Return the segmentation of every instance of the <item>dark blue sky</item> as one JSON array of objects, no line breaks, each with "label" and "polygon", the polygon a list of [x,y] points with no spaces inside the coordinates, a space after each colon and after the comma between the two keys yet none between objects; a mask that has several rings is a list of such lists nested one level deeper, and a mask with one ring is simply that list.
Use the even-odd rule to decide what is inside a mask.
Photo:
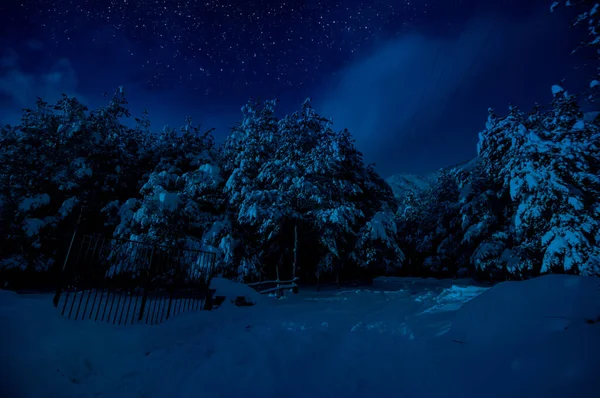
[{"label": "dark blue sky", "polygon": [[398,172],[427,172],[474,157],[478,132],[483,128],[489,106],[504,112],[510,101],[527,108],[537,101],[545,104],[551,99],[550,86],[566,78],[565,87],[578,91],[585,80],[573,67],[586,63],[582,55],[568,55],[584,32],[568,29],[571,13],[549,13],[549,0],[488,0],[483,6],[472,0],[397,1],[323,0],[285,1],[263,0],[246,1],[100,0],[5,0],[0,3],[0,122],[15,122],[21,108],[32,105],[37,95],[54,101],[62,91],[79,97],[92,108],[104,103],[103,93],[124,84],[134,115],[147,108],[156,131],[166,124],[178,127],[188,114],[208,128],[214,126],[219,141],[238,118],[240,107],[250,98],[280,98],[282,113],[296,109],[304,97],[311,97],[322,115],[333,118],[337,129],[347,127],[355,134],[358,148],[364,152],[367,162],[375,162],[384,177]]}]

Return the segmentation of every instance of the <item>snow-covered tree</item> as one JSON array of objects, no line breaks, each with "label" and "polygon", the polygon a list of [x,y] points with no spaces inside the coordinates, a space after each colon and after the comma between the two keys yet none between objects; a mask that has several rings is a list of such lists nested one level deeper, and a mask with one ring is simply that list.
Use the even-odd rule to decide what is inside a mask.
[{"label": "snow-covered tree", "polygon": [[389,208],[375,213],[370,217],[359,231],[358,236],[352,256],[353,260],[363,267],[375,270],[382,270],[387,273],[396,271],[403,263],[405,256],[399,244],[399,230],[396,221],[394,212]]},{"label": "snow-covered tree", "polygon": [[3,127],[1,138],[0,156],[3,166],[0,176],[0,194],[3,198],[2,217],[3,232],[0,251],[5,266],[25,268],[46,269],[60,257],[59,251],[66,245],[64,238],[72,232],[76,215],[74,209],[86,208],[85,224],[88,229],[101,232],[104,222],[99,210],[107,203],[119,197],[126,197],[135,190],[141,173],[138,166],[144,159],[144,141],[136,131],[125,126],[121,121],[129,116],[123,91],[119,89],[109,103],[104,107],[91,112],[74,98],[65,96],[52,106],[38,98],[36,109],[25,109],[20,125]]},{"label": "snow-covered tree", "polygon": [[401,259],[401,253],[394,240],[396,232],[393,216],[393,196],[390,189],[370,166],[366,167],[348,131],[334,132],[330,121],[317,114],[307,99],[302,105],[301,110],[277,120],[274,113],[274,102],[259,104],[250,103],[243,110],[243,121],[232,133],[223,147],[224,169],[228,170],[229,178],[226,186],[230,207],[235,213],[239,228],[246,231],[245,240],[253,243],[258,252],[253,254],[267,273],[272,272],[273,266],[289,259],[294,227],[298,228],[305,246],[315,247],[310,261],[319,264],[312,270],[318,275],[331,272],[339,273],[341,269],[359,263],[366,267],[376,262],[376,254],[385,250],[371,250],[371,242],[389,251],[387,258],[390,263],[397,264]]},{"label": "snow-covered tree", "polygon": [[[359,153],[354,150],[349,133],[344,131],[338,133],[333,131],[329,123],[323,123],[322,128],[318,132],[319,138],[303,160],[305,186],[312,186],[312,195],[309,199],[309,209],[306,214],[319,239],[319,244],[323,251],[316,270],[317,275],[335,271],[339,272],[348,261],[356,235],[356,226],[363,220],[365,216],[357,199],[362,192],[355,175],[361,171],[357,166],[362,166],[362,160]],[[313,110],[305,104],[304,116]]]},{"label": "snow-covered tree", "polygon": [[479,146],[479,155],[489,178],[503,183],[498,197],[509,196],[510,204],[505,210],[511,223],[495,232],[494,244],[480,246],[478,250],[487,253],[478,256],[477,266],[484,270],[491,262],[504,268],[511,274],[533,274],[549,272],[569,272],[585,274],[599,274],[600,215],[597,199],[600,194],[600,182],[598,162],[598,124],[584,122],[575,99],[558,86],[553,86],[555,97],[550,111],[543,113],[537,108],[528,116],[513,107],[508,117],[501,119],[491,116],[486,130],[481,135]]},{"label": "snow-covered tree", "polygon": [[277,228],[276,218],[280,207],[277,202],[279,194],[272,191],[268,192],[259,183],[260,170],[270,160],[274,153],[278,119],[275,115],[276,101],[251,101],[242,108],[242,120],[232,130],[220,151],[220,160],[226,181],[224,191],[228,205],[227,212],[233,226],[233,231],[223,242],[223,249],[227,248],[231,266],[238,267],[234,274],[242,278],[258,276],[262,271],[261,258],[264,254],[265,238],[269,239],[269,235],[264,233],[270,228]]},{"label": "snow-covered tree", "polygon": [[303,103],[301,111],[292,115],[282,122],[288,132],[284,137],[292,137],[296,142],[289,145],[294,149],[287,155],[294,166],[289,168],[294,178],[289,179],[294,211],[299,214],[318,238],[320,248],[319,261],[315,271],[317,275],[343,272],[351,276],[353,268],[389,268],[400,265],[403,255],[396,242],[397,231],[394,218],[395,202],[391,189],[374,170],[372,166],[364,166],[361,153],[355,149],[353,137],[347,130],[335,132],[330,121],[318,115],[308,100]]},{"label": "snow-covered tree", "polygon": [[204,133],[188,119],[179,133],[167,127],[160,134],[153,147],[158,162],[141,188],[140,195],[129,199],[122,204],[115,202],[110,203],[104,211],[109,212],[117,210],[120,220],[113,234],[120,238],[186,249],[200,249],[216,251],[219,244],[218,238],[222,232],[223,220],[222,178],[220,169],[216,163],[216,151],[213,138],[210,130]]},{"label": "snow-covered tree", "polygon": [[462,204],[463,250],[470,255],[470,261],[473,271],[482,276],[499,279],[515,276],[519,277],[529,275],[533,272],[531,258],[524,256],[519,257],[518,248],[514,242],[511,223],[514,207],[505,184],[506,174],[511,172],[523,159],[519,149],[519,144],[514,138],[514,132],[520,128],[523,115],[516,107],[510,105],[508,116],[501,120],[490,108],[485,130],[479,135],[478,150],[478,163],[470,185],[470,191]]},{"label": "snow-covered tree", "polygon": [[402,231],[401,242],[409,253],[410,266],[409,273],[447,275],[455,275],[459,264],[457,260],[460,243],[460,214],[459,191],[457,179],[453,170],[441,169],[431,187],[419,193],[413,193],[404,198],[397,213],[398,221]]}]

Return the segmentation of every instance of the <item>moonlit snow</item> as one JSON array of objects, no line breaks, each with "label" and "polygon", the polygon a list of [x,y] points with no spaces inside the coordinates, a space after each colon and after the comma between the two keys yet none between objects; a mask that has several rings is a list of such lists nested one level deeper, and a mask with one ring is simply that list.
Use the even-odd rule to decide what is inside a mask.
[{"label": "moonlit snow", "polygon": [[[296,295],[289,293],[281,299],[259,295],[248,287],[217,278],[212,286],[228,299],[218,309],[179,315],[160,325],[115,326],[101,323],[64,320],[52,306],[50,294],[22,295],[0,290],[0,311],[2,355],[0,397],[13,397],[395,397],[595,397],[600,386],[600,280],[590,277],[550,275],[523,282],[505,282],[490,288],[476,285],[467,280],[451,280],[380,278],[369,288],[316,291],[306,288]],[[238,308],[230,301],[242,295],[255,306]]]}]

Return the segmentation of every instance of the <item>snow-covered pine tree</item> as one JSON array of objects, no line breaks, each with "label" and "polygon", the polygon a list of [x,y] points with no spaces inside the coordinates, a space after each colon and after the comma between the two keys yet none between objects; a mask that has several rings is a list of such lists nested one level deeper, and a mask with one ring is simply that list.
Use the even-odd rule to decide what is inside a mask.
[{"label": "snow-covered pine tree", "polygon": [[458,267],[458,256],[461,236],[460,231],[460,210],[458,182],[454,170],[446,169],[440,169],[432,186],[426,190],[418,193],[412,193],[403,199],[397,217],[402,233],[401,239],[402,245],[410,254],[410,266],[409,273],[423,275],[432,274],[441,275],[455,275]]},{"label": "snow-covered pine tree", "polygon": [[404,252],[406,259],[403,269],[403,273],[407,275],[422,275],[423,254],[417,249],[417,244],[423,244],[422,240],[423,230],[420,221],[430,216],[426,204],[427,201],[423,192],[418,192],[411,190],[407,190],[401,197],[398,203],[398,208],[395,215],[397,225],[399,230],[398,243]]},{"label": "snow-covered pine tree", "polygon": [[3,262],[5,266],[44,270],[61,257],[60,249],[68,244],[62,240],[73,231],[75,216],[72,209],[85,205],[87,209],[86,226],[90,229],[100,231],[105,220],[95,216],[107,202],[127,193],[137,182],[138,172],[121,174],[118,170],[137,170],[135,163],[140,159],[139,150],[142,145],[137,135],[121,123],[121,119],[128,116],[122,89],[118,91],[106,107],[91,112],[74,98],[65,96],[52,106],[38,98],[35,109],[25,109],[20,125],[5,127],[2,132],[0,155],[3,161],[3,170],[0,174],[0,190],[4,199],[2,210],[2,223],[5,233],[1,242]]},{"label": "snow-covered pine tree", "polygon": [[[318,263],[317,268],[304,267],[304,271],[321,273],[340,271],[345,265],[350,266],[357,258],[364,267],[376,262],[373,250],[368,251],[372,242],[383,243],[382,248],[389,249],[395,256],[388,256],[390,261],[396,263],[402,252],[394,245],[396,231],[393,219],[394,199],[390,189],[370,166],[365,168],[360,153],[355,150],[351,135],[347,131],[333,132],[330,121],[317,114],[307,99],[300,110],[279,120],[274,116],[274,103],[250,104],[244,108],[244,119],[227,140],[222,151],[222,157],[229,174],[226,190],[228,194],[230,207],[235,213],[236,229],[245,231],[245,251],[254,246],[253,264],[260,263],[267,275],[272,274],[275,266],[290,257],[294,226],[299,229],[304,246],[316,247],[320,249],[310,251],[311,259],[305,263]],[[360,233],[364,238],[360,247],[355,247]],[[374,228],[378,233],[370,233]]]},{"label": "snow-covered pine tree", "polygon": [[509,204],[503,210],[505,222],[486,240],[481,243],[473,255],[473,261],[479,269],[489,271],[493,268],[504,270],[510,275],[521,276],[550,272],[569,272],[587,274],[599,274],[598,232],[600,228],[597,198],[600,194],[598,160],[598,124],[584,122],[575,99],[557,86],[553,86],[555,97],[550,111],[543,113],[537,108],[528,116],[512,107],[508,117],[501,119],[491,116],[487,128],[480,136],[479,153],[485,175],[491,180],[503,184],[496,196]]},{"label": "snow-covered pine tree", "polygon": [[[313,225],[307,214],[312,210],[318,194],[318,183],[308,169],[311,157],[331,122],[316,113],[308,99],[303,102],[301,110],[285,116],[278,122],[277,131],[272,140],[274,150],[269,160],[261,167],[257,182],[259,184],[258,197],[273,197],[268,219],[261,225],[261,234],[265,236],[270,247],[265,252],[268,256],[264,258],[265,263],[291,264],[295,230],[301,235],[304,248],[311,241],[305,238],[311,234]],[[304,250],[299,253],[306,261],[318,261],[318,257],[310,258]]]},{"label": "snow-covered pine tree", "polygon": [[424,266],[436,273],[440,273],[443,275],[455,275],[459,268],[458,257],[459,244],[461,239],[460,229],[461,219],[460,215],[459,190],[458,184],[456,178],[450,170],[441,169],[439,173],[437,181],[432,188],[433,190],[430,195],[429,206],[430,213],[433,217],[428,220],[431,231],[427,238],[432,244],[433,249],[425,259]]},{"label": "snow-covered pine tree", "polygon": [[374,169],[374,165],[363,165],[360,169],[360,184],[363,193],[360,198],[363,209],[363,213],[366,217],[366,223],[360,227],[352,257],[355,262],[359,267],[368,268],[374,274],[384,271],[387,274],[395,272],[401,267],[405,259],[405,255],[399,243],[400,232],[398,228],[396,217],[398,206],[391,188]]},{"label": "snow-covered pine tree", "polygon": [[460,201],[461,225],[461,242],[458,263],[467,266],[470,273],[479,277],[495,279],[509,279],[515,276],[522,276],[519,268],[513,263],[514,257],[511,250],[513,245],[510,230],[510,208],[512,204],[504,197],[498,195],[503,189],[485,175],[484,167],[478,165],[475,169],[467,191]]},{"label": "snow-covered pine tree", "polygon": [[470,259],[471,267],[476,274],[482,277],[501,279],[530,275],[532,271],[532,259],[520,256],[513,238],[511,220],[515,204],[511,202],[505,182],[507,176],[523,159],[519,151],[520,143],[518,139],[524,115],[517,107],[510,106],[508,116],[500,119],[490,108],[485,130],[479,134],[478,151],[478,163],[474,171],[469,192],[464,199],[461,207],[463,236],[463,251],[471,255]]},{"label": "snow-covered pine tree", "polygon": [[242,108],[242,120],[232,130],[220,150],[220,161],[226,183],[224,190],[228,206],[227,212],[232,224],[232,233],[222,241],[222,249],[229,253],[229,266],[237,267],[233,274],[240,278],[255,278],[263,271],[263,262],[265,237],[260,232],[276,214],[277,206],[270,207],[270,203],[275,204],[279,193],[266,192],[265,187],[259,185],[258,177],[261,169],[271,159],[275,151],[275,141],[278,129],[278,119],[275,114],[276,100],[261,102],[252,100]]},{"label": "snow-covered pine tree", "polygon": [[[32,268],[38,270],[45,270],[53,261],[49,243],[56,232],[57,225],[63,218],[67,217],[78,200],[76,193],[81,193],[81,185],[89,181],[90,171],[84,154],[90,151],[90,138],[86,131],[81,132],[86,109],[76,101],[65,97],[53,107],[38,97],[35,109],[25,109],[20,125],[14,126],[7,126],[3,132],[1,149],[3,165],[3,170],[0,183],[4,198],[3,214],[6,231],[2,236],[3,242],[1,253],[6,267]],[[57,108],[64,111],[61,115],[56,112]]]},{"label": "snow-covered pine tree", "polygon": [[[131,128],[124,124],[123,120],[132,116],[126,106],[128,104],[123,87],[119,87],[108,104],[104,107],[91,111],[86,127],[91,131],[96,144],[96,150],[90,153],[88,157],[94,171],[93,183],[95,195],[91,201],[85,200],[86,212],[89,218],[96,218],[98,223],[103,222],[105,227],[103,231],[98,224],[89,227],[95,232],[112,232],[115,226],[114,222],[102,210],[107,204],[116,201],[122,201],[137,194],[141,186],[142,180],[151,170],[156,152],[153,143],[153,137],[146,129],[140,128],[138,118],[138,126]],[[142,118],[147,117],[146,112]]]},{"label": "snow-covered pine tree", "polygon": [[250,102],[243,110],[243,122],[235,128],[222,149],[223,159],[230,174],[226,188],[229,198],[230,209],[234,211],[238,230],[243,230],[239,237],[245,241],[245,256],[252,255],[252,260],[240,258],[246,264],[260,264],[260,269],[255,269],[253,274],[244,269],[240,275],[247,277],[257,277],[258,272],[265,277],[275,277],[275,267],[282,262],[291,262],[291,251],[294,228],[298,228],[301,234],[310,232],[312,226],[305,214],[312,209],[312,202],[317,201],[318,190],[313,177],[307,173],[307,161],[313,154],[323,134],[324,128],[329,122],[315,113],[309,101],[305,101],[301,110],[279,120],[274,116],[275,102],[271,101],[262,104]]},{"label": "snow-covered pine tree", "polygon": [[[159,161],[142,186],[139,198],[131,198],[121,205],[118,211],[120,222],[114,232],[114,236],[125,239],[157,244],[185,249],[209,249],[216,250],[218,236],[222,222],[221,216],[223,208],[221,171],[216,164],[216,152],[211,130],[202,133],[199,126],[193,125],[189,117],[179,134],[166,126],[153,147]],[[111,203],[107,211],[119,204]]]},{"label": "snow-covered pine tree", "polygon": [[[317,132],[319,138],[310,149],[303,160],[305,173],[305,187],[311,186],[313,195],[309,198],[309,205],[310,209],[306,212],[306,216],[319,239],[318,243],[321,247],[320,258],[316,270],[317,275],[334,272],[338,275],[344,267],[348,265],[355,241],[359,223],[363,220],[365,216],[358,201],[359,196],[362,192],[356,177],[362,170],[358,167],[363,167],[361,155],[354,148],[351,136],[347,131],[335,132],[331,129],[331,123],[323,121]],[[305,117],[315,117],[314,111],[305,103],[303,113]]]},{"label": "snow-covered pine tree", "polygon": [[568,94],[561,87],[553,86],[555,97],[550,110],[540,115],[535,112],[526,125],[530,132],[522,149],[530,162],[522,163],[520,169],[515,169],[509,183],[511,198],[519,202],[515,216],[515,231],[517,239],[527,253],[538,252],[541,260],[539,272],[566,272],[593,275],[600,275],[600,205],[597,200],[600,196],[599,137],[600,128],[598,122],[584,122],[575,97]]},{"label": "snow-covered pine tree", "polygon": [[393,268],[400,266],[404,256],[397,243],[397,231],[395,219],[396,203],[391,189],[375,171],[371,165],[365,166],[362,155],[354,146],[354,140],[348,130],[334,132],[329,126],[325,126],[323,136],[309,159],[308,175],[314,178],[318,199],[308,214],[313,220],[314,227],[320,237],[320,242],[325,251],[317,270],[318,274],[335,271],[336,275],[343,271],[349,277],[361,269],[382,269],[388,271]]}]

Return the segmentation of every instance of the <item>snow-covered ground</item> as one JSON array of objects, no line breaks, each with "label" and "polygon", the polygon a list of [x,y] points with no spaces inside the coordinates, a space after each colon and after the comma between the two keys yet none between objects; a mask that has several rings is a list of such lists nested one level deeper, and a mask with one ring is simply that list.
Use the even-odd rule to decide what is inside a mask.
[{"label": "snow-covered ground", "polygon": [[0,397],[11,397],[357,397],[597,397],[600,389],[600,279],[552,275],[524,282],[506,282],[489,289],[470,285],[465,281],[445,281],[410,279],[378,279],[370,289],[305,291],[279,300],[255,294],[249,288],[221,280],[214,280],[218,293],[232,299],[244,293],[257,303],[252,307],[236,307],[227,300],[218,310],[181,314],[160,325],[116,326],[88,321],[71,321],[60,317],[48,295],[22,295],[0,290]]}]

